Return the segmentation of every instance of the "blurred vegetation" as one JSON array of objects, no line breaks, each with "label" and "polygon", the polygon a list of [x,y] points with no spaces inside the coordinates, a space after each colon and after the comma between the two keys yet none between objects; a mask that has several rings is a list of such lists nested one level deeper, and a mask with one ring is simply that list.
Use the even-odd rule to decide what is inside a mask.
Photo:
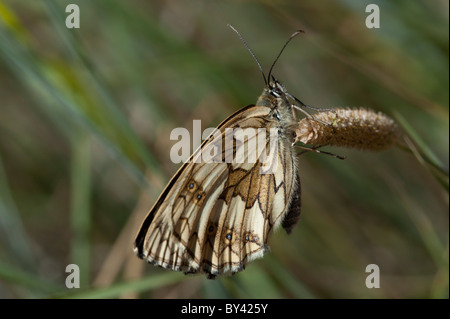
[{"label": "blurred vegetation", "polygon": [[[126,1],[122,0],[46,1],[0,0],[0,298],[72,297],[89,298],[448,298],[448,233],[449,93],[449,1],[212,1]],[[201,119],[204,127],[213,127],[237,109],[255,102],[264,85],[256,64],[227,23],[238,28],[267,71],[289,34],[300,28],[307,32],[290,43],[274,71],[290,92],[308,104],[320,107],[364,106],[393,116],[409,135],[408,148],[375,153],[329,148],[325,150],[347,157],[344,161],[314,153],[301,155],[302,219],[290,237],[280,230],[272,237],[270,254],[250,264],[243,273],[210,281],[200,276],[187,276],[148,265],[133,255],[132,242],[142,219],[179,165],[170,162],[170,130],[180,126],[192,129],[192,119]],[[377,2],[381,12],[381,29],[365,28],[365,6]],[[66,7],[68,3],[77,3],[81,11],[81,29],[66,29]],[[81,289],[66,289],[66,265],[73,263],[81,268]],[[381,271],[381,288],[368,290],[365,285],[367,264],[377,264]]]}]

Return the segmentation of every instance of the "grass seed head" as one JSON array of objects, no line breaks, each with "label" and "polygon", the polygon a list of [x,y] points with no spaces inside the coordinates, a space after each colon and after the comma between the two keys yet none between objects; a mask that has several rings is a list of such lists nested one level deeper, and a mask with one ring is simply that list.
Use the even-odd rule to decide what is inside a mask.
[{"label": "grass seed head", "polygon": [[393,146],[398,140],[400,135],[399,130],[394,120],[382,113],[363,108],[357,109],[348,109],[341,108],[331,111],[327,111],[319,112],[311,118],[305,118],[299,121],[296,131],[296,141],[315,146],[325,146],[325,145],[346,147],[366,150],[379,151],[387,149]]}]

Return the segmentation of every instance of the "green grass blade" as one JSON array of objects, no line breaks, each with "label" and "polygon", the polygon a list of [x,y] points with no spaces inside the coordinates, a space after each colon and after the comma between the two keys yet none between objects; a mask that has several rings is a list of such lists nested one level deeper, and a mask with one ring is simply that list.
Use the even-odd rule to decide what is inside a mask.
[{"label": "green grass blade", "polygon": [[170,272],[165,272],[163,273],[142,278],[136,281],[128,282],[118,283],[106,288],[89,289],[85,291],[75,291],[74,293],[56,296],[56,298],[85,299],[117,298],[124,294],[132,292],[136,293],[141,292],[149,291],[162,288],[164,287],[178,282],[184,280],[185,276],[183,274]]}]

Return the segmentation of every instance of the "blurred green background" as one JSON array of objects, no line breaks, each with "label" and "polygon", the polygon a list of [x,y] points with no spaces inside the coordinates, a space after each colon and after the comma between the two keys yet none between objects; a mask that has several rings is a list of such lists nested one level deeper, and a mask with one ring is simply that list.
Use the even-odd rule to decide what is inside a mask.
[{"label": "blurred green background", "polygon": [[[69,1],[38,1],[8,0],[0,4],[0,298],[70,297],[92,298],[448,298],[448,232],[449,92],[449,1],[179,1],[127,1],[123,0]],[[151,266],[133,256],[132,243],[141,221],[179,165],[169,161],[170,131],[177,127],[192,128],[192,119],[202,119],[203,128],[214,127],[238,108],[255,103],[264,85],[256,63],[227,23],[236,26],[267,70],[291,32],[301,28],[307,32],[290,43],[273,72],[289,91],[306,103],[318,107],[368,107],[394,117],[416,146],[415,152],[397,148],[378,153],[329,148],[325,150],[347,157],[344,161],[311,152],[301,156],[303,216],[290,237],[280,230],[271,237],[271,253],[251,263],[243,273],[210,281],[200,276],[188,276]],[[366,29],[366,4],[378,3],[381,15],[381,29]],[[66,289],[66,265],[74,263],[80,267],[81,289]],[[66,7],[70,3],[79,4],[81,29],[66,29]],[[378,264],[381,274],[380,289],[368,289],[365,284],[367,264]]]}]

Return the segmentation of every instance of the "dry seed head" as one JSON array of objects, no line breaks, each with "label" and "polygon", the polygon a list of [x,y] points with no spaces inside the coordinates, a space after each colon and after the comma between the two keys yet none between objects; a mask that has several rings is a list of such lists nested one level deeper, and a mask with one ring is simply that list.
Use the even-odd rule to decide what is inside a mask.
[{"label": "dry seed head", "polygon": [[300,141],[305,144],[309,144],[315,146],[323,146],[328,145],[378,151],[390,148],[396,143],[400,135],[396,123],[390,118],[382,113],[360,108],[362,109],[336,109],[332,111],[319,112],[311,118],[305,118],[299,121],[296,131],[296,141]]}]

